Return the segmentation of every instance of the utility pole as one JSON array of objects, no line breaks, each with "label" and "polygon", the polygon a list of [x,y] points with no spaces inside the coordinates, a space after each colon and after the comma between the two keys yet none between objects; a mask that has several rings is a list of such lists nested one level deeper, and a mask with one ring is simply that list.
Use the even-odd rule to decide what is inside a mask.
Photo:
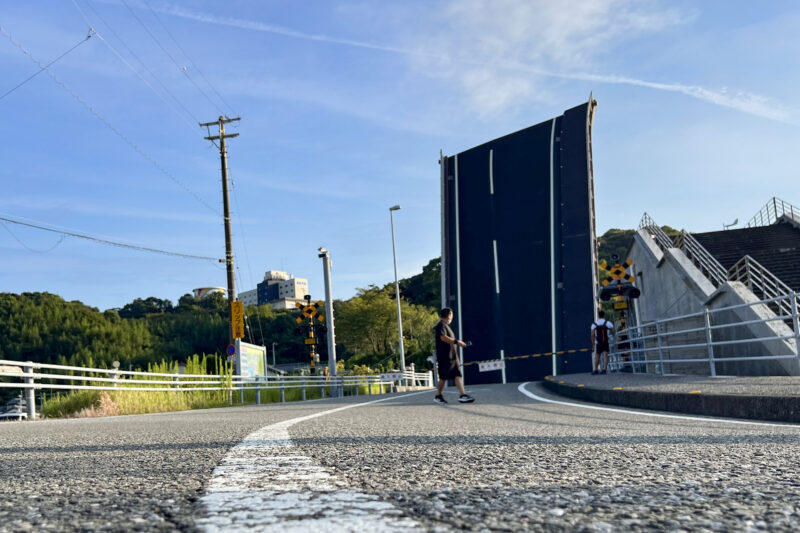
[{"label": "utility pole", "polygon": [[[232,304],[236,299],[234,275],[234,260],[230,219],[229,196],[228,187],[226,139],[237,137],[239,133],[225,134],[225,124],[240,120],[240,117],[230,118],[220,116],[216,122],[200,123],[200,127],[206,127],[209,131],[209,135],[205,139],[211,141],[220,140],[219,146],[221,165],[224,225],[226,252],[225,256],[227,275],[227,285],[229,308],[229,338],[230,344],[234,344],[234,332],[233,327]],[[219,134],[211,137],[209,128],[216,124],[219,129]]]}]

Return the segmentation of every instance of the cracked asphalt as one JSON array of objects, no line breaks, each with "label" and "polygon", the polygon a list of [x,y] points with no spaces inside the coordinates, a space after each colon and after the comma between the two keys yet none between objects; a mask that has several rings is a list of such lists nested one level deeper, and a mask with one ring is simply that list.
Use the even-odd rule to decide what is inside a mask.
[{"label": "cracked asphalt", "polygon": [[[800,427],[775,425],[734,425],[716,421],[671,419],[541,403],[522,395],[514,384],[471,387],[477,403],[460,405],[449,392],[450,405],[434,405],[431,392],[334,413],[292,426],[289,433],[297,450],[339,477],[339,486],[377,496],[429,531],[519,531],[793,531],[800,530],[800,484],[796,459],[800,450]],[[213,470],[233,445],[263,426],[324,410],[345,403],[371,400],[370,396],[318,402],[111,418],[0,424],[0,531],[172,530],[192,531],[204,512],[198,501]],[[534,383],[527,387],[540,396],[554,397]]]}]

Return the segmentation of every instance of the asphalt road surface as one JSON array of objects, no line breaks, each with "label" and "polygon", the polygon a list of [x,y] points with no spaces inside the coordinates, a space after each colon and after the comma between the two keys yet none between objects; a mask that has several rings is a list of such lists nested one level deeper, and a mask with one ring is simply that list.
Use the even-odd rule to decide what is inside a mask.
[{"label": "asphalt road surface", "polygon": [[[455,530],[636,531],[800,531],[800,427],[775,424],[734,424],[718,420],[665,417],[541,402],[522,394],[515,385],[471,387],[477,403],[459,405],[453,392],[445,393],[451,403],[443,407],[432,402],[433,394],[397,395],[385,401],[332,411],[379,398],[374,396],[315,402],[152,415],[0,424],[0,531],[173,530],[365,530],[363,519],[381,517],[369,530],[451,531]],[[532,383],[526,389],[541,397],[559,400]],[[262,500],[243,497],[251,492],[262,495]]]}]

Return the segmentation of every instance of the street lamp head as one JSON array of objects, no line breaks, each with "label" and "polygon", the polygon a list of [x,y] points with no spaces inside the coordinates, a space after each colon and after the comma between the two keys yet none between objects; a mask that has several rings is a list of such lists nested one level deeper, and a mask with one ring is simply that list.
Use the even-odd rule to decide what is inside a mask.
[{"label": "street lamp head", "polygon": [[399,205],[395,205],[391,207],[388,209],[391,211],[401,210],[401,206]]},{"label": "street lamp head", "polygon": [[319,252],[318,257],[322,258],[328,256],[328,251],[323,247],[319,247],[318,250]]}]

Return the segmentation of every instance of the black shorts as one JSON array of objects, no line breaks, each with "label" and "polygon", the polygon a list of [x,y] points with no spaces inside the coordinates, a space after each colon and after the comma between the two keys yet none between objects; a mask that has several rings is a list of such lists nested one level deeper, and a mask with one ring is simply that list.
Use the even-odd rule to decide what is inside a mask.
[{"label": "black shorts", "polygon": [[610,352],[609,351],[609,345],[606,341],[606,343],[598,343],[596,349],[596,353]]},{"label": "black shorts", "polygon": [[440,379],[445,380],[451,379],[462,376],[457,359],[437,357],[438,374]]}]

